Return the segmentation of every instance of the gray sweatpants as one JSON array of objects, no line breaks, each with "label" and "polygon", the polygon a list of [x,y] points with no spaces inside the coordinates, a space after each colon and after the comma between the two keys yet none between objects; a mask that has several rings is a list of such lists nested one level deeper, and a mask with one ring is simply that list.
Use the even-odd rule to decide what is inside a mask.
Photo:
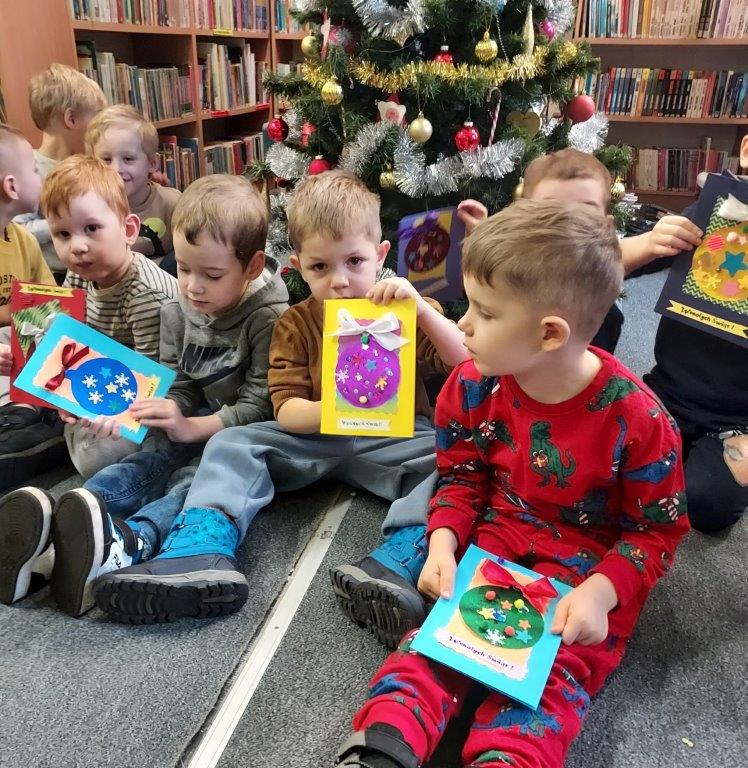
[{"label": "gray sweatpants", "polygon": [[224,429],[209,439],[183,509],[202,507],[219,509],[234,519],[243,538],[253,517],[271,501],[275,493],[301,489],[324,477],[331,477],[370,492],[392,502],[382,528],[386,536],[396,528],[425,524],[428,504],[435,491],[437,477],[435,459],[435,432],[427,418],[418,416],[416,420],[414,437],[410,438],[384,438],[289,434],[274,421]]}]

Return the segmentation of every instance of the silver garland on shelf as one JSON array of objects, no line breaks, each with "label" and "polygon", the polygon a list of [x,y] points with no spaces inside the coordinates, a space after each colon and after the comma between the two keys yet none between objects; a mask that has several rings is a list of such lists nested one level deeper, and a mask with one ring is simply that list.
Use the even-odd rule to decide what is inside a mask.
[{"label": "silver garland on shelf", "polygon": [[402,44],[409,38],[424,31],[425,27],[425,0],[409,0],[404,8],[395,8],[385,0],[351,0],[354,9],[364,25],[371,34]]},{"label": "silver garland on shelf", "polygon": [[360,129],[352,142],[346,144],[342,152],[339,164],[340,167],[359,176],[363,174],[365,165],[369,159],[378,149],[389,133],[397,130],[397,126],[387,121],[376,123],[367,124]]},{"label": "silver garland on shelf", "polygon": [[574,23],[576,11],[573,0],[540,0],[541,5],[547,10],[547,17],[553,25],[557,36],[561,35],[568,31]]},{"label": "silver garland on shelf", "polygon": [[276,143],[267,151],[265,160],[275,176],[288,181],[295,181],[306,176],[310,162],[310,157],[306,154],[292,148],[282,143]]}]

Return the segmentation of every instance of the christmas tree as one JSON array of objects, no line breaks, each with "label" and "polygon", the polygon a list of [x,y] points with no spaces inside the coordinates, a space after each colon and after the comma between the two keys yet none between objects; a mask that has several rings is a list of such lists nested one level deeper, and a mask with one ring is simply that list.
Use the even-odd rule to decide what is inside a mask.
[{"label": "christmas tree", "polygon": [[[569,146],[597,154],[615,177],[624,171],[630,158],[626,147],[604,147],[607,119],[594,113],[594,102],[576,90],[579,80],[600,66],[585,43],[574,43],[565,36],[573,25],[575,10],[570,0],[298,0],[293,15],[311,30],[301,43],[306,62],[292,75],[269,74],[265,83],[270,92],[290,103],[291,108],[268,123],[268,135],[275,141],[264,162],[249,170],[255,177],[276,178],[283,189],[272,197],[268,253],[285,262],[288,249],[284,210],[295,183],[305,176],[337,166],[354,172],[381,197],[384,237],[396,243],[398,221],[407,214],[453,205],[470,196],[482,202],[492,214],[517,196],[524,168],[536,157]],[[306,295],[304,284],[295,272],[285,274],[293,302]]]}]

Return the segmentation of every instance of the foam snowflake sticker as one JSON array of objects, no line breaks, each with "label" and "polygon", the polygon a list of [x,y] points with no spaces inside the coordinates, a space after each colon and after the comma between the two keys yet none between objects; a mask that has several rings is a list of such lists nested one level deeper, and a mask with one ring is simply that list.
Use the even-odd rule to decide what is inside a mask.
[{"label": "foam snowflake sticker", "polygon": [[486,633],[486,638],[491,644],[496,645],[503,645],[506,639],[502,632],[498,630],[494,629],[489,629]]},{"label": "foam snowflake sticker", "polygon": [[342,369],[336,372],[336,381],[343,383],[347,382],[349,378],[349,374],[347,370]]},{"label": "foam snowflake sticker", "polygon": [[135,399],[135,392],[129,389],[127,389],[122,391],[121,396],[125,401],[130,402]]},{"label": "foam snowflake sticker", "polygon": [[89,394],[89,400],[94,404],[98,405],[103,399],[102,395],[98,391],[94,391]]},{"label": "foam snowflake sticker", "polygon": [[129,379],[126,374],[120,373],[115,378],[115,382],[120,386],[127,386],[129,383]]},{"label": "foam snowflake sticker", "polygon": [[83,378],[83,384],[88,388],[94,387],[97,383],[97,379],[92,375],[88,375]]}]

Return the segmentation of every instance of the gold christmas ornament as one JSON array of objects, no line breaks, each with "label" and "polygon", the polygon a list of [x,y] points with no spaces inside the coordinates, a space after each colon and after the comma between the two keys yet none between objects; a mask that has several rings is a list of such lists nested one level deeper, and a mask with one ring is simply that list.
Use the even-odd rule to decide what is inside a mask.
[{"label": "gold christmas ornament", "polygon": [[611,187],[611,198],[612,202],[617,203],[624,199],[626,192],[625,186],[620,177],[617,177]]},{"label": "gold christmas ornament", "polygon": [[483,63],[488,63],[494,60],[498,54],[498,46],[496,41],[490,38],[489,31],[486,30],[481,41],[478,42],[475,47],[475,55],[478,60]]},{"label": "gold christmas ornament", "polygon": [[540,130],[541,119],[539,115],[531,110],[524,112],[525,113],[514,110],[507,115],[506,120],[507,123],[524,131],[531,137],[534,137]]},{"label": "gold christmas ornament", "polygon": [[324,83],[321,89],[321,96],[324,103],[329,106],[335,106],[340,104],[343,99],[343,90],[336,77],[333,75]]},{"label": "gold christmas ornament", "polygon": [[396,189],[397,187],[394,171],[391,166],[388,165],[380,174],[380,187],[388,189]]},{"label": "gold christmas ornament", "polygon": [[513,198],[515,201],[520,199],[523,195],[523,179],[520,179],[519,183],[516,186],[513,191]]},{"label": "gold christmas ornament", "polygon": [[408,129],[410,137],[417,143],[422,144],[426,142],[431,138],[433,131],[432,123],[424,116],[422,112],[419,112],[418,117],[412,121]]},{"label": "gold christmas ornament", "polygon": [[319,52],[319,44],[316,35],[309,34],[303,38],[301,42],[301,51],[306,58],[316,57]]},{"label": "gold christmas ornament", "polygon": [[532,3],[529,1],[523,29],[524,53],[529,56],[534,52],[534,27],[532,11]]}]

